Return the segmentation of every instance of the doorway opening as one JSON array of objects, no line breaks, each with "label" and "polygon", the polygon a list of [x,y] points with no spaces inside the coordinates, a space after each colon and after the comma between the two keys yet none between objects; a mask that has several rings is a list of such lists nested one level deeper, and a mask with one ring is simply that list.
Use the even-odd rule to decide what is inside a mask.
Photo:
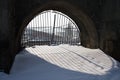
[{"label": "doorway opening", "polygon": [[52,10],[48,10],[41,12],[41,13],[34,17],[31,21],[27,26],[24,31],[21,42],[23,48],[24,47],[29,47],[37,45],[56,45],[65,44],[76,45],[80,45],[80,31],[77,25],[76,24],[71,18],[64,14],[58,11]]}]

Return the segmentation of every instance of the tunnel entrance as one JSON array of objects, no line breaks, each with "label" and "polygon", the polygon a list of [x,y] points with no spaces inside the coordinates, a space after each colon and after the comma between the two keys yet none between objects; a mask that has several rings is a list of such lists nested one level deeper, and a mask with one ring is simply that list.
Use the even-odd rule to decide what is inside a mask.
[{"label": "tunnel entrance", "polygon": [[[3,66],[7,73],[9,73],[11,67],[14,61],[14,59],[17,53],[23,50],[22,46],[23,47],[45,44],[49,45],[54,44],[80,44],[85,47],[93,48],[97,48],[98,46],[98,37],[95,25],[94,24],[90,17],[81,9],[75,5],[73,5],[67,2],[63,1],[48,1],[48,3],[44,3],[43,5],[38,5],[33,7],[33,5],[29,6],[28,5],[29,9],[28,10],[26,6],[26,9],[21,9],[23,8],[25,8],[26,5],[22,4],[21,7],[22,7],[20,10],[19,9],[20,4],[16,7],[16,11],[18,7],[18,10],[16,14],[15,21],[16,24],[14,25],[16,26],[13,31],[14,33],[14,35],[10,37],[13,38],[12,43],[9,44],[12,45],[8,47],[10,47],[9,51],[10,50],[9,54],[5,60],[7,61],[3,61]],[[41,27],[45,27],[43,28],[41,28],[42,32],[42,36],[40,36],[40,32],[38,26],[40,23],[37,23],[40,19],[37,21],[35,21],[34,21],[33,17],[39,13],[42,14],[40,15],[45,18],[43,20],[43,18],[41,20]],[[27,29],[29,25],[28,26],[29,21],[32,25],[35,22],[37,24],[34,26],[38,28],[31,27],[30,29],[32,31],[28,33]],[[47,12],[48,10],[49,13],[52,12],[51,15],[53,12],[53,19],[51,20],[46,18],[48,16]],[[47,33],[45,30],[46,30],[47,25],[45,26],[47,20],[50,21],[52,21],[52,23],[49,22],[46,24],[51,25],[49,26],[53,28],[48,28],[47,32],[49,30],[51,31]],[[60,20],[62,18],[58,18],[60,19],[58,21],[56,17],[61,17],[62,15],[63,14],[64,16],[65,18],[61,21],[63,22],[59,22]],[[37,34],[31,38],[26,35],[27,33],[29,35],[35,32]],[[76,30],[76,32],[78,31],[79,33],[74,37],[73,38],[74,34],[73,34]],[[64,27],[64,25],[59,25],[61,24],[59,23],[66,23],[67,27]],[[57,35],[57,30],[61,30],[62,32]],[[66,37],[61,38],[61,35],[66,35]],[[55,15],[56,12],[60,14],[60,16]],[[66,34],[70,34],[69,33],[73,35],[71,36],[72,35],[67,36]],[[72,52],[68,51],[64,53],[70,53]],[[58,29],[59,26],[63,26],[62,27]],[[79,27],[76,27],[76,23],[77,25]],[[46,34],[46,36],[48,37],[44,38]],[[60,50],[58,49],[54,48],[56,49],[54,50]],[[74,25],[74,26],[71,27],[71,25]],[[70,29],[72,28],[76,28],[74,29]],[[66,13],[68,16],[65,15]],[[68,18],[69,15],[70,18]],[[64,32],[64,34],[61,33]],[[76,42],[76,43],[74,42],[75,40]],[[70,47],[66,46],[67,47],[69,48]],[[59,52],[60,54],[62,53],[60,52]],[[70,24],[70,27],[67,26],[69,26]],[[40,37],[35,37],[38,36]],[[45,47],[45,49],[44,52],[46,49]],[[52,11],[50,11],[51,9]],[[45,12],[46,14],[44,14]],[[43,15],[47,15],[45,16]],[[42,17],[38,17],[40,18]],[[60,51],[62,51],[61,49]],[[39,52],[38,50],[37,52]],[[58,11],[55,11],[56,10]],[[43,12],[41,13],[40,12]],[[67,18],[67,21],[66,19]],[[56,26],[57,25],[57,28]],[[80,31],[79,30],[80,28]]]},{"label": "tunnel entrance", "polygon": [[24,47],[28,47],[36,45],[54,45],[65,44],[76,45],[80,45],[80,31],[78,27],[74,21],[69,17],[61,12],[54,10],[48,10],[41,12],[41,13],[34,17],[31,21],[27,26],[24,31],[21,42],[23,48]]}]

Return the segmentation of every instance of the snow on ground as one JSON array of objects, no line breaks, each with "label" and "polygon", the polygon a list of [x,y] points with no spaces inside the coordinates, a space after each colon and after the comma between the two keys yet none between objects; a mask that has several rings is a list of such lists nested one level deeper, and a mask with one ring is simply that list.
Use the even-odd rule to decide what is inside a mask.
[{"label": "snow on ground", "polygon": [[38,46],[27,48],[24,50],[20,52],[21,53],[17,55],[13,66],[10,75],[7,75],[1,72],[0,75],[0,80],[119,80],[120,78],[120,63],[115,60],[109,56],[105,54],[104,53],[104,52],[99,49],[90,49],[79,46],[61,45],[60,45],[58,46]]}]

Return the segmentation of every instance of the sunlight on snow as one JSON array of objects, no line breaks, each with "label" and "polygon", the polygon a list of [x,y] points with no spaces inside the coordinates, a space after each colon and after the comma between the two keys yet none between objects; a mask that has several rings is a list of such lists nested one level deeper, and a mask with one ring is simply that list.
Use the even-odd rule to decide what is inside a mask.
[{"label": "sunlight on snow", "polygon": [[[102,75],[104,74],[111,69],[111,68],[116,66],[116,62],[110,57],[105,54],[101,50],[97,49],[88,49],[81,46],[73,46],[65,45],[61,45],[59,46],[35,46],[35,48],[29,48],[25,49],[27,50],[31,53],[38,56],[43,59],[50,63],[58,66],[63,68],[75,71],[87,73],[91,74]],[[38,51],[39,48],[39,53]]]}]

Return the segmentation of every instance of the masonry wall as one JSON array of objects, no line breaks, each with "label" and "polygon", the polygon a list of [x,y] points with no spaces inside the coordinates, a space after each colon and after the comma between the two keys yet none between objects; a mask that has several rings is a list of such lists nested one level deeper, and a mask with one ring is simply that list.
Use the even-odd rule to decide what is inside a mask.
[{"label": "masonry wall", "polygon": [[[0,70],[2,70],[5,72],[9,73],[9,71],[11,67],[15,57],[16,53],[18,53],[21,49],[20,40],[21,42],[20,38],[23,30],[27,24],[37,13],[42,11],[48,9],[53,9],[53,8],[54,6],[51,7],[51,4],[54,3],[60,4],[60,3],[64,5],[64,7],[60,7],[54,8],[55,9],[59,10],[65,13],[71,17],[80,27],[81,31],[82,29],[81,35],[82,45],[86,47],[93,48],[98,48],[102,49],[105,53],[111,56],[120,61],[120,36],[120,15],[119,17],[120,11],[120,1],[118,0],[0,0]],[[68,5],[63,4],[66,3],[72,5],[69,7],[75,7],[74,10],[67,10],[67,8],[64,8]],[[82,24],[82,22],[85,27],[81,27],[80,25]],[[81,21],[81,24],[80,23],[79,21]],[[47,5],[47,7],[44,6]],[[71,12],[72,14],[69,13]]]},{"label": "masonry wall", "polygon": [[13,54],[14,52],[13,48],[14,46],[14,33],[15,35],[14,30],[14,24],[13,19],[14,21],[13,17],[14,13],[13,15],[13,5],[11,4],[15,3],[10,0],[0,0],[0,71],[9,72],[10,69],[12,65],[11,65],[13,62],[15,55]]}]

